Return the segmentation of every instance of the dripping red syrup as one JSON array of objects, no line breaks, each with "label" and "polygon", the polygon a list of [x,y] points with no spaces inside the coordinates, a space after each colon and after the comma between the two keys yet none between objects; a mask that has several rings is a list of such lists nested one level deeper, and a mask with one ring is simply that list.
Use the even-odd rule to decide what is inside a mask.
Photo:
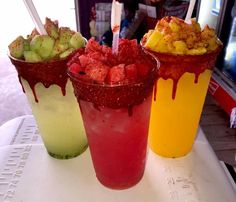
[{"label": "dripping red syrup", "polygon": [[[159,59],[160,63],[159,74],[158,80],[159,79],[161,78],[165,80],[170,79],[173,81],[172,95],[172,99],[174,100],[176,96],[176,92],[178,88],[178,82],[179,80],[183,75],[185,72],[192,73],[195,75],[194,83],[197,84],[198,82],[199,76],[206,70],[212,70],[214,67],[215,62],[217,57],[215,56],[219,54],[221,47],[220,45],[215,51],[202,55],[178,55],[166,53],[159,53],[146,49],[144,50],[151,53],[151,55]],[[154,87],[154,100],[156,100],[157,92],[157,83]]]},{"label": "dripping red syrup", "polygon": [[158,78],[154,85],[154,89],[153,98],[155,102],[156,100],[157,92],[157,88]]},{"label": "dripping red syrup", "polygon": [[66,85],[68,78],[67,71],[67,67],[68,57],[67,59],[55,60],[40,62],[35,63],[31,62],[28,62],[14,58],[10,56],[9,57],[12,63],[15,67],[18,73],[18,77],[23,90],[23,92],[25,92],[24,87],[22,83],[22,79],[25,79],[28,83],[31,89],[34,96],[36,102],[38,103],[40,99],[37,97],[37,93],[35,87],[37,83],[41,83],[43,84],[45,88],[49,88],[52,84],[57,85],[61,88],[62,96],[66,96]]}]

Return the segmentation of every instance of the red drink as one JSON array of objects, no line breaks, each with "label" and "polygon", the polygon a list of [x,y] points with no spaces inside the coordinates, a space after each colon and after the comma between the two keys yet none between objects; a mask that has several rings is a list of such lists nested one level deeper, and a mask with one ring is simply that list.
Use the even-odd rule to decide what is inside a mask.
[{"label": "red drink", "polygon": [[[103,82],[94,82],[79,70],[80,73],[75,73],[71,67],[69,74],[72,81],[77,99],[79,103],[86,132],[88,138],[89,146],[97,178],[104,185],[113,189],[124,189],[132,186],[139,182],[143,175],[145,166],[147,145],[147,141],[153,85],[156,79],[157,73],[156,63],[147,55],[140,50],[139,54],[142,58],[146,57],[147,63],[150,67],[144,67],[149,70],[143,78],[140,74],[133,80],[127,78],[127,70],[123,79],[113,84],[110,79],[112,77],[109,72],[104,78]],[[130,60],[126,66],[134,62],[131,56]],[[121,76],[118,72],[112,72],[115,74]],[[121,62],[115,60],[116,65]],[[117,71],[120,71],[121,66]]]},{"label": "red drink", "polygon": [[150,114],[151,94],[143,103],[133,107],[133,115],[129,116],[127,110],[127,108],[113,109],[106,107],[101,108],[100,111],[95,108],[94,107],[93,103],[80,100],[80,105],[85,126],[91,153],[97,177],[101,183],[108,187],[116,189],[121,189],[129,187],[137,183],[142,177],[144,171],[146,154],[147,140],[149,121]]}]

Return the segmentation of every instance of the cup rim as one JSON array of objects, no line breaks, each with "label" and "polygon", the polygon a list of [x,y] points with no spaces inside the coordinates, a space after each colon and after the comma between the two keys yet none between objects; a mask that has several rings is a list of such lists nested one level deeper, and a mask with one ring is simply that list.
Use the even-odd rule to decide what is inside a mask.
[{"label": "cup rim", "polygon": [[8,52],[7,54],[9,58],[15,61],[23,63],[34,64],[42,64],[49,63],[53,63],[61,61],[65,61],[68,60],[68,57],[64,58],[54,59],[42,61],[36,62],[28,62],[22,59],[19,59],[14,57]]}]

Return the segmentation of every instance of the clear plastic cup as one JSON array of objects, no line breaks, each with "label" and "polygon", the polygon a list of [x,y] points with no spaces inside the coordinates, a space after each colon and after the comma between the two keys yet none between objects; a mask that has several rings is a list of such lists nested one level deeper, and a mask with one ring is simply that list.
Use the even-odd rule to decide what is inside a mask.
[{"label": "clear plastic cup", "polygon": [[148,132],[150,115],[153,86],[157,77],[157,68],[155,65],[146,77],[133,82],[109,85],[110,84],[96,84],[89,80],[83,79],[83,76],[76,74],[69,70],[69,75],[72,81],[75,92],[81,111],[87,136],[92,159],[97,178],[104,186],[114,189],[126,189],[138,183],[141,179],[144,173],[146,158]]},{"label": "clear plastic cup", "polygon": [[86,150],[87,146],[87,141],[81,116],[79,107],[73,93],[73,87],[67,75],[67,68],[66,64],[68,59],[55,60],[51,61],[33,63],[13,58],[14,57],[9,56],[10,60],[17,70],[20,82],[27,97],[38,126],[40,134],[48,153],[53,157],[60,159],[66,159],[74,157]]},{"label": "clear plastic cup", "polygon": [[169,53],[158,53],[147,50],[157,58],[159,59],[160,63],[159,76],[154,93],[154,98],[152,105],[149,133],[149,145],[154,152],[165,157],[180,157],[188,154],[191,150],[196,136],[200,118],[208,87],[212,71],[214,67],[216,59],[221,48],[219,45],[219,48],[213,52],[202,55],[177,55]]}]

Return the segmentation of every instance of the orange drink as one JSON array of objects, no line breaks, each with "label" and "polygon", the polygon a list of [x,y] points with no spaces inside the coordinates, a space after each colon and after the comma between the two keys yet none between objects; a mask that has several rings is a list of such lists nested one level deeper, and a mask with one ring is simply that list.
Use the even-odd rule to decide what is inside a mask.
[{"label": "orange drink", "polygon": [[[196,134],[201,113],[211,75],[211,70],[212,66],[206,67],[206,69],[198,75],[193,72],[184,72],[178,80],[176,80],[170,77],[168,78],[159,77],[156,87],[155,100],[153,100],[149,133],[149,143],[153,151],[163,156],[170,157],[176,157],[183,156],[191,150]],[[175,62],[174,63],[180,66],[184,65],[184,59],[183,61]],[[204,57],[205,61],[202,65],[207,65],[208,57]],[[192,63],[188,64],[191,65],[196,64],[197,57],[194,64],[194,57]],[[160,61],[162,62],[161,56],[159,56]],[[212,60],[214,60],[214,55],[212,55]],[[168,56],[172,58],[176,56]]]},{"label": "orange drink", "polygon": [[[201,113],[213,67],[221,46],[221,44],[217,39],[213,33],[212,35],[213,30],[208,27],[204,31],[200,31],[197,23],[194,20],[190,26],[180,19],[172,17],[166,17],[157,23],[156,29],[146,34],[143,40],[144,48],[153,55],[158,58],[161,64],[159,71],[159,78],[156,84],[156,88],[154,92],[154,98],[152,105],[149,133],[149,143],[152,150],[159,155],[167,157],[178,157],[183,156],[190,152],[193,145],[197,130]],[[211,42],[206,45],[207,41],[207,36]],[[200,39],[203,46],[197,43]],[[187,40],[191,38],[192,41]],[[198,44],[197,47],[193,45]]]}]

